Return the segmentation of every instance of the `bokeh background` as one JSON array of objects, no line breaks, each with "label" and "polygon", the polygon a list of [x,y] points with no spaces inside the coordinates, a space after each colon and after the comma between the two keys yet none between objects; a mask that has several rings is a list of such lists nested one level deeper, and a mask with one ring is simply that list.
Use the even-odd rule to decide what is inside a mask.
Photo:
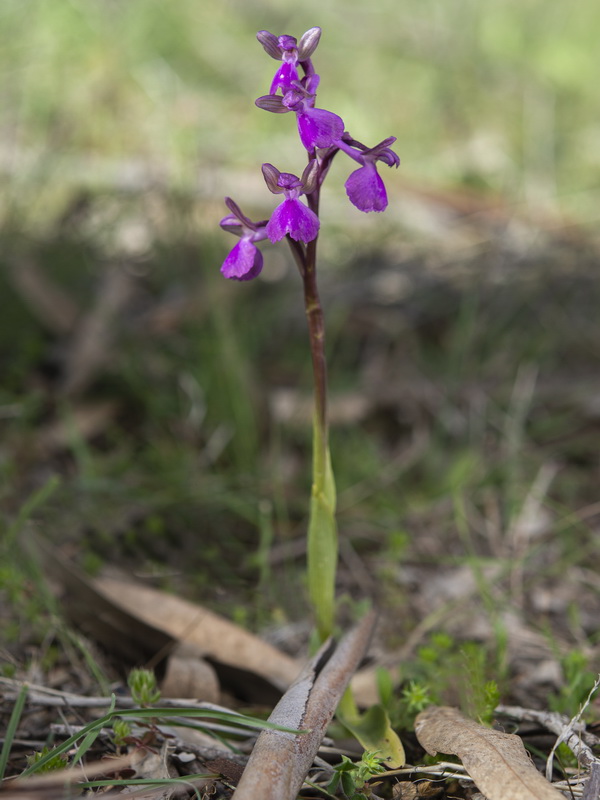
[{"label": "bokeh background", "polygon": [[594,4],[585,0],[570,8],[540,0],[479,3],[474,0],[428,2],[380,0],[367,6],[357,0],[301,3],[263,2],[120,0],[52,3],[6,0],[2,4],[2,164],[9,186],[4,202],[21,203],[18,213],[33,217],[42,204],[59,202],[58,191],[66,185],[125,186],[150,177],[212,197],[237,189],[235,172],[250,180],[255,164],[273,158],[301,166],[291,119],[262,113],[252,105],[256,96],[267,91],[273,66],[253,37],[258,29],[300,33],[318,23],[324,31],[317,64],[323,76],[318,102],[340,114],[357,137],[372,142],[396,134],[404,179],[436,185],[465,185],[499,193],[533,211],[557,209],[593,223],[598,202],[599,106],[596,79],[600,66],[596,42],[598,27]]},{"label": "bokeh background", "polygon": [[[384,172],[391,204],[384,215],[362,215],[348,203],[342,188],[348,165],[338,158],[324,190],[321,269],[331,357],[333,454],[340,493],[341,590],[350,617],[364,598],[374,596],[389,610],[386,647],[408,639],[407,660],[435,628],[450,636],[436,657],[448,664],[455,640],[476,639],[487,644],[479,678],[521,676],[521,692],[531,697],[540,660],[552,662],[551,691],[561,696],[561,657],[576,651],[580,673],[596,659],[598,639],[598,488],[600,450],[597,226],[600,195],[600,57],[597,8],[593,0],[568,5],[537,0],[305,0],[301,3],[212,0],[3,0],[0,4],[0,463],[6,532],[0,573],[7,637],[17,648],[44,635],[45,605],[17,545],[29,525],[92,575],[108,565],[203,601],[255,629],[307,621],[302,564],[310,458],[310,370],[298,281],[285,247],[265,246],[266,267],[259,281],[241,285],[223,282],[218,269],[233,241],[217,227],[229,194],[256,220],[268,216],[274,204],[259,170],[265,160],[299,175],[305,162],[291,117],[262,113],[253,100],[268,91],[275,65],[254,39],[258,29],[297,35],[318,24],[324,31],[314,60],[322,77],[318,104],[341,115],[353,136],[369,145],[396,135],[401,170]],[[519,634],[533,636],[538,649],[527,670],[507,645]]]}]

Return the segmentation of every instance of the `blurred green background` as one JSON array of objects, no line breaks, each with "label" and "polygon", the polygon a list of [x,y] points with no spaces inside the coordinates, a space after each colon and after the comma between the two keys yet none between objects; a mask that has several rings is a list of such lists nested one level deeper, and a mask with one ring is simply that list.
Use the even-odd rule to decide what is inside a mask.
[{"label": "blurred green background", "polygon": [[267,91],[275,65],[253,38],[260,28],[297,35],[317,24],[324,30],[316,61],[322,79],[318,103],[340,114],[355,137],[370,144],[395,134],[402,159],[401,179],[437,185],[466,185],[501,193],[532,211],[560,210],[588,223],[597,220],[600,169],[599,24],[594,0],[569,5],[533,0],[375,0],[305,0],[301,3],[242,0],[58,0],[3,0],[0,6],[2,84],[0,88],[0,160],[3,176],[3,204],[24,220],[46,216],[63,184],[130,185],[155,177],[212,198],[235,193],[242,175],[248,194],[262,185],[257,165],[272,159],[282,168],[298,171],[304,165],[294,134],[294,120],[259,111],[252,101]]}]

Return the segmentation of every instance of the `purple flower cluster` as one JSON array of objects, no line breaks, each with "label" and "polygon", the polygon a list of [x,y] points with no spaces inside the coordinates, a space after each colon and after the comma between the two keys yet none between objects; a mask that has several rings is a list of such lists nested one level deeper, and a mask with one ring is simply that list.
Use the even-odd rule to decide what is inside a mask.
[{"label": "purple flower cluster", "polygon": [[[298,42],[294,37],[286,35],[277,37],[267,31],[260,31],[256,36],[268,55],[279,62],[268,93],[254,101],[258,107],[273,113],[295,113],[300,140],[308,155],[309,162],[301,178],[289,173],[283,173],[271,164],[263,164],[262,169],[267,186],[272,193],[285,195],[283,200],[268,220],[255,223],[248,219],[230,197],[225,200],[231,214],[221,220],[221,227],[241,237],[224,262],[221,271],[226,278],[246,280],[256,277],[262,269],[263,258],[255,243],[264,239],[276,242],[287,236],[299,243],[309,243],[318,236],[320,222],[317,215],[319,190],[335,155],[341,151],[358,163],[359,167],[351,173],[345,183],[346,193],[351,203],[363,212],[384,211],[388,204],[386,189],[377,169],[377,161],[397,168],[401,160],[390,147],[395,141],[395,137],[389,137],[370,149],[346,133],[343,120],[333,112],[315,107],[316,94],[320,79],[313,66],[311,58],[319,42],[322,30],[315,26],[305,33]],[[307,197],[308,207],[299,199],[303,194]],[[299,68],[304,72],[300,78]]]}]

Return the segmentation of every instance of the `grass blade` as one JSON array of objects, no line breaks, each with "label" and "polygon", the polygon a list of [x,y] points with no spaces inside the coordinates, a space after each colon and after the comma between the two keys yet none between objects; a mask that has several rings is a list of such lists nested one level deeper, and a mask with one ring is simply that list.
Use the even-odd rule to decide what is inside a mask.
[{"label": "grass blade", "polygon": [[13,742],[21,717],[28,691],[28,684],[23,684],[17,696],[6,731],[2,748],[0,752],[0,782],[4,779],[5,772]]},{"label": "grass blade", "polygon": [[246,728],[277,730],[298,734],[304,732],[232,712],[221,712],[208,709],[149,708],[137,709],[114,709],[116,698],[112,695],[111,705],[108,712],[100,718],[89,723],[72,736],[43,756],[36,762],[24,770],[20,777],[26,777],[36,772],[54,757],[66,752],[80,741],[83,740],[75,757],[75,763],[90,746],[103,727],[107,726],[115,717],[141,719],[152,719],[156,721],[178,717],[201,717],[220,720]]}]

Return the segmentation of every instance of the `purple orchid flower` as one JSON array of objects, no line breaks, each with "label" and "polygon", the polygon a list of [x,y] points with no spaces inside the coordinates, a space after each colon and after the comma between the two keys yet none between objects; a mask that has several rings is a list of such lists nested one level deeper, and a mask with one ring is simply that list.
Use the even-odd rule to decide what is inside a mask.
[{"label": "purple orchid flower", "polygon": [[318,166],[316,160],[312,159],[305,169],[301,178],[289,173],[282,173],[272,165],[267,163],[262,165],[262,169],[266,184],[270,191],[275,194],[284,194],[285,198],[274,211],[266,227],[266,234],[273,243],[280,240],[287,234],[294,240],[306,243],[312,241],[317,237],[320,225],[320,221],[316,214],[298,199],[303,194],[310,194],[316,187]]},{"label": "purple orchid flower", "polygon": [[310,152],[316,148],[327,148],[337,143],[344,133],[344,123],[342,118],[332,112],[314,107],[316,92],[320,80],[319,75],[313,73],[299,81],[295,81],[292,86],[282,97],[275,95],[262,96],[255,101],[256,106],[273,113],[286,113],[293,110],[296,114],[299,135],[304,148]]},{"label": "purple orchid flower", "polygon": [[351,173],[345,183],[346,192],[351,203],[364,212],[376,211],[380,212],[385,210],[388,204],[387,193],[383,181],[379,175],[377,169],[376,162],[381,161],[389,166],[400,166],[400,157],[388,147],[396,141],[396,137],[389,137],[370,149],[346,135],[336,143],[338,147],[356,161],[361,164],[360,168]]},{"label": "purple orchid flower", "polygon": [[255,242],[263,240],[267,238],[266,228],[267,220],[255,223],[243,214],[239,207],[231,198],[227,197],[225,203],[232,213],[222,219],[219,224],[223,229],[241,237],[240,241],[235,245],[226,258],[221,268],[221,272],[225,278],[242,281],[249,280],[259,275],[263,267],[263,256],[260,250],[256,247]]},{"label": "purple orchid flower", "polygon": [[279,88],[284,94],[291,89],[294,83],[299,80],[297,66],[298,62],[307,62],[317,47],[321,34],[320,27],[314,27],[304,33],[298,45],[296,38],[288,35],[277,37],[265,30],[257,32],[257,38],[265,50],[272,58],[283,62],[275,74],[269,91],[269,95],[276,95]]}]

